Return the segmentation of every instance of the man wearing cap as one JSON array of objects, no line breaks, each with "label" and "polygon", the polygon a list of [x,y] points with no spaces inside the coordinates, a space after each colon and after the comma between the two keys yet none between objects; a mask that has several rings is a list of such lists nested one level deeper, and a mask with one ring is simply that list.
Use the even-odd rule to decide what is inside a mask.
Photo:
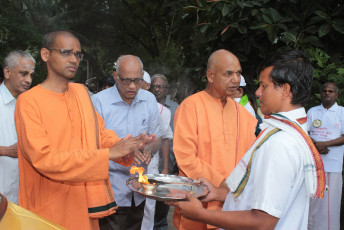
[{"label": "man wearing cap", "polygon": [[[164,168],[161,173],[164,174],[168,174],[169,147],[169,140],[173,139],[173,134],[170,125],[171,114],[170,110],[161,104],[157,102],[157,106],[160,113],[161,121],[160,125],[162,137],[162,145],[160,149],[161,157],[163,158]],[[144,212],[144,217],[142,223],[141,230],[152,230],[154,226],[154,222],[155,208],[156,201],[151,199],[146,199],[146,202]],[[151,161],[148,166],[147,173],[152,174],[159,174],[159,152],[152,157]],[[143,82],[141,86],[142,89],[149,90],[150,85],[151,81],[150,76],[146,71],[144,71]]]},{"label": "man wearing cap", "polygon": [[[134,159],[134,164],[147,170],[147,166],[151,159],[151,154],[157,152],[160,148],[161,144],[160,121],[160,117],[155,98],[153,94],[145,90],[140,89],[143,79],[143,64],[139,57],[131,55],[124,55],[119,57],[116,63],[116,69],[113,74],[116,84],[112,87],[102,91],[92,96],[92,100],[95,107],[98,112],[104,120],[106,128],[114,130],[120,138],[125,136],[130,133],[134,137],[143,132],[156,135],[157,139],[154,143],[148,145],[138,157]],[[132,176],[129,172],[130,167],[125,167],[114,162],[110,161],[109,166],[110,181],[113,189],[118,207],[119,207],[116,213],[99,221],[101,229],[140,229],[144,212],[145,198],[139,194],[132,192],[125,182]]]},{"label": "man wearing cap", "polygon": [[[226,50],[218,50],[209,57],[206,74],[207,74],[208,84],[206,89],[202,91],[192,95],[184,100],[178,108],[175,117],[174,145],[173,147],[179,169],[179,175],[195,179],[200,177],[204,177],[213,182],[217,186],[225,186],[225,181],[234,168],[251,145],[255,138],[255,129],[257,121],[249,112],[237,103],[233,101],[230,97],[237,89],[240,83],[240,78],[242,69],[238,58],[233,54]],[[174,219],[174,224],[177,229],[213,229],[215,227],[198,222],[189,220],[181,216],[179,210],[175,208]],[[212,201],[214,202],[204,203],[203,207],[209,210],[221,210],[222,206],[222,202]]]},{"label": "man wearing cap", "polygon": [[246,92],[246,83],[244,78],[241,74],[241,78],[239,87],[236,91],[231,97],[234,100],[243,106],[255,117],[255,112],[253,108],[249,102],[249,100],[248,96]]}]

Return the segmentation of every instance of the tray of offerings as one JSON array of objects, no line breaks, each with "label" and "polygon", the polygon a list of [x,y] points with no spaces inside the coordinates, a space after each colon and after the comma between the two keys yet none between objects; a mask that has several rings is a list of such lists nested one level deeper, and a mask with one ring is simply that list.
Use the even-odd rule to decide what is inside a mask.
[{"label": "tray of offerings", "polygon": [[181,201],[186,199],[186,193],[189,192],[194,196],[200,199],[208,194],[209,190],[207,186],[203,184],[195,183],[195,181],[190,178],[172,175],[160,174],[147,174],[142,176],[149,181],[142,181],[142,177],[140,180],[140,176],[133,176],[127,180],[127,186],[132,190],[148,198],[160,201]]}]

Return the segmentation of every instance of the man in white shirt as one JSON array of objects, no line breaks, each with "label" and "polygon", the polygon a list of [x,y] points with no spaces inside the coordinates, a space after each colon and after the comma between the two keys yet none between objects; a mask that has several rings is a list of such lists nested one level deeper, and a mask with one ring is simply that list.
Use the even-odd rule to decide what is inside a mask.
[{"label": "man in white shirt", "polygon": [[0,86],[0,163],[0,192],[10,201],[18,205],[18,189],[19,183],[18,160],[17,137],[14,120],[14,113],[16,101],[18,96],[30,88],[35,67],[35,60],[30,54],[24,51],[19,50],[17,51],[13,51],[8,54],[4,60],[3,70],[4,76],[4,82]]},{"label": "man in white shirt", "polygon": [[191,195],[187,195],[188,201],[182,202],[172,202],[168,203],[176,206],[184,217],[226,229],[306,229],[308,220],[309,198],[315,196],[322,197],[325,189],[325,177],[322,162],[319,154],[307,133],[305,121],[307,117],[303,106],[308,99],[313,76],[313,69],[308,58],[304,56],[302,52],[295,50],[278,52],[263,62],[260,68],[260,86],[255,93],[259,99],[262,111],[265,117],[261,126],[263,131],[235,168],[222,187],[217,188],[204,178],[198,180],[208,185],[210,192],[202,201],[207,202],[211,200],[225,201],[222,211],[211,211],[204,209],[200,201]]},{"label": "man in white shirt", "polygon": [[243,76],[241,74],[241,78],[239,87],[231,97],[234,100],[238,103],[245,107],[252,115],[252,116],[256,117],[255,111],[254,110],[252,106],[249,101],[248,95],[245,93],[246,89],[246,82]]},{"label": "man in white shirt", "polygon": [[[173,137],[173,133],[170,124],[171,114],[170,110],[161,104],[157,102],[157,106],[160,114],[161,120],[160,125],[160,129],[162,140],[162,144],[160,150],[154,154],[147,168],[147,174],[159,174],[159,156],[163,158],[164,170],[160,173],[164,174],[168,174],[169,147],[169,142]],[[146,199],[144,211],[144,216],[142,221],[141,230],[153,230],[154,225],[154,221],[155,209],[156,201],[152,199]],[[143,77],[144,80],[141,86],[142,89],[149,90],[151,82],[150,76],[145,70]]]},{"label": "man in white shirt", "polygon": [[340,214],[342,187],[342,171],[344,147],[344,107],[340,106],[336,103],[338,96],[338,88],[336,84],[328,82],[321,87],[321,105],[312,108],[307,112],[308,118],[307,122],[309,134],[318,150],[321,154],[322,161],[323,161],[328,189],[325,193],[324,199],[315,199],[310,202],[309,220],[308,229],[317,230],[317,229],[340,230]]}]

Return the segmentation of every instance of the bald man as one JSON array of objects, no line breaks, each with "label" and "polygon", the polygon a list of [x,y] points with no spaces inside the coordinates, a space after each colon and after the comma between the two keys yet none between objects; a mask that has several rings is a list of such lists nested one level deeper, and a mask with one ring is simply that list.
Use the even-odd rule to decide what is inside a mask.
[{"label": "bald man", "polygon": [[[174,125],[175,129],[174,138],[174,151],[179,169],[179,175],[195,179],[200,177],[204,177],[211,181],[217,186],[225,186],[226,179],[244,154],[249,149],[255,138],[256,119],[244,108],[229,97],[238,89],[240,82],[240,76],[242,71],[240,63],[237,57],[227,50],[218,50],[211,55],[209,59],[206,72],[208,81],[206,89],[187,98],[183,101],[176,111]],[[198,222],[189,220],[181,216],[178,209],[175,209],[174,218],[174,224],[177,229],[214,229],[215,227]],[[221,210],[222,203],[216,202],[203,203],[203,207],[212,210]]]}]

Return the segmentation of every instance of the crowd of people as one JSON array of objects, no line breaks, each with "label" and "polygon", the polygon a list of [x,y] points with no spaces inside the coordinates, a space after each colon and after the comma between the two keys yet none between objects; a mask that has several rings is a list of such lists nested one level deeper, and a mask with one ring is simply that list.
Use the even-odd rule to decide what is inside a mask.
[{"label": "crowd of people", "polygon": [[[294,50],[276,52],[259,65],[259,87],[255,93],[248,92],[239,59],[230,51],[222,49],[213,52],[208,59],[206,74],[208,83],[205,89],[188,97],[179,105],[170,98],[168,79],[162,74],[151,75],[144,68],[142,61],[138,56],[128,54],[118,57],[113,74],[107,77],[105,89],[91,96],[83,84],[71,83],[84,56],[78,38],[69,31],[53,31],[44,36],[40,55],[47,68],[47,76],[43,82],[29,89],[35,69],[35,59],[25,51],[12,51],[5,57],[3,68],[4,80],[0,87],[0,192],[10,201],[67,229],[167,230],[169,206],[174,205],[173,225],[179,230],[210,229],[340,229],[340,208],[342,189],[342,170],[344,147],[344,108],[336,103],[339,88],[332,82],[325,83],[321,89],[322,104],[307,111],[303,108],[309,99],[313,76],[313,69],[308,57],[302,51]],[[131,190],[125,183],[131,176],[129,170],[132,165],[143,167],[147,173],[175,174],[193,179],[208,186],[209,194],[199,199],[186,192],[186,200],[163,202],[146,198]]]}]

